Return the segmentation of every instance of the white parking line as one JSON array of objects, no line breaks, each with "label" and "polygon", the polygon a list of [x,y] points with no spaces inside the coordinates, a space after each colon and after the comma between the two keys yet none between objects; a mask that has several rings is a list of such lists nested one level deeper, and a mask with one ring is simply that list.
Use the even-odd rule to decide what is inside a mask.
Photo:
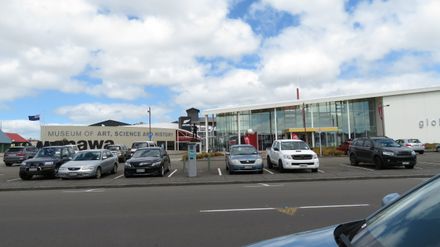
[{"label": "white parking line", "polygon": [[[228,212],[235,212],[256,211],[261,211],[278,210],[279,208],[268,207],[266,208],[251,208],[231,209],[222,209],[204,210],[200,210],[200,213],[207,213]],[[347,204],[343,205],[332,205],[312,206],[306,206],[294,207],[292,208],[303,209],[314,209],[333,208],[337,208],[358,207],[366,207],[371,206],[368,204]]]},{"label": "white parking line", "polygon": [[265,171],[273,175],[274,173],[269,170],[265,168],[264,169]]},{"label": "white parking line", "polygon": [[372,172],[376,171],[375,170],[363,167],[355,166],[347,165],[343,164],[339,164],[342,166],[351,168],[355,168],[364,170]]},{"label": "white parking line", "polygon": [[267,187],[271,186],[268,184],[262,183],[258,183],[263,186]]},{"label": "white parking line", "polygon": [[436,165],[440,165],[440,162],[424,162],[420,161],[417,163],[423,164]]},{"label": "white parking line", "polygon": [[78,190],[68,190],[62,192],[69,193],[100,193],[105,191],[105,189],[95,188],[97,189]]},{"label": "white parking line", "polygon": [[121,175],[119,176],[118,176],[112,179],[115,179],[113,180],[118,179],[124,176],[125,175]]},{"label": "white parking line", "polygon": [[270,187],[281,187],[285,185],[283,184],[266,184],[260,183],[257,185],[247,185],[243,187],[248,188],[255,188]]},{"label": "white parking line", "polygon": [[222,173],[220,168],[218,168],[218,172],[219,176],[222,176]]},{"label": "white parking line", "polygon": [[6,181],[9,182],[21,180],[20,178],[15,178],[17,179],[12,179]]},{"label": "white parking line", "polygon": [[177,170],[176,168],[173,172],[168,175],[168,177],[171,177],[173,174],[177,172]]},{"label": "white parking line", "polygon": [[317,171],[320,173],[324,173],[326,172],[320,169]]}]

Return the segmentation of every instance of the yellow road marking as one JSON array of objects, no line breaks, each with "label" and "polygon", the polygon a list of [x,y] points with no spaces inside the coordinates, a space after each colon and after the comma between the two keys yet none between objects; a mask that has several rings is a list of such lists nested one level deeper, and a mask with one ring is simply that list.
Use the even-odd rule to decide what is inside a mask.
[{"label": "yellow road marking", "polygon": [[297,209],[298,208],[286,207],[284,208],[278,208],[278,210],[277,208],[278,212],[289,215],[289,216],[293,216],[296,213]]}]

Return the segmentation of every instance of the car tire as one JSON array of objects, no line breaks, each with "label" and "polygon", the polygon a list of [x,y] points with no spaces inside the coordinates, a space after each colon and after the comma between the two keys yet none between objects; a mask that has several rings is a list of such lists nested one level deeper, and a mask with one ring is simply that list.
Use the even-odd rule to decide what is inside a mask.
[{"label": "car tire", "polygon": [[420,151],[419,150],[419,154],[424,154],[424,150]]},{"label": "car tire", "polygon": [[375,156],[374,159],[375,168],[378,170],[382,169],[383,167],[383,163],[382,159],[378,156]]},{"label": "car tire", "polygon": [[230,175],[234,174],[234,173],[230,168],[228,171]]},{"label": "car tire", "polygon": [[284,173],[285,172],[285,168],[284,170],[283,164],[281,160],[279,160],[278,167],[280,173]]},{"label": "car tire", "polygon": [[269,156],[267,156],[267,165],[269,169],[272,169],[273,167],[273,165],[271,161]]},{"label": "car tire", "polygon": [[413,169],[414,167],[414,165],[405,165],[405,168],[408,169]]},{"label": "car tire", "polygon": [[111,169],[111,174],[116,174],[118,169],[118,165],[115,163],[112,170]]},{"label": "car tire", "polygon": [[5,166],[9,166],[8,167],[12,166],[13,163],[6,163],[5,161]]},{"label": "car tire", "polygon": [[96,179],[100,179],[102,176],[102,172],[100,167],[98,167],[96,171],[95,176]]},{"label": "car tire", "polygon": [[263,169],[259,171],[258,170],[258,174],[263,174]]},{"label": "car tire", "polygon": [[162,177],[164,177],[165,173],[165,169],[164,166],[161,166],[160,172],[159,176]]},{"label": "car tire", "polygon": [[314,173],[317,173],[318,172],[318,168],[313,168],[310,170]]},{"label": "car tire", "polygon": [[33,175],[20,172],[19,175],[19,177],[23,180],[28,180],[32,179]]},{"label": "car tire", "polygon": [[359,162],[357,159],[355,154],[354,153],[350,153],[350,158],[349,156],[350,162],[350,163],[352,166],[356,166],[360,163]]}]

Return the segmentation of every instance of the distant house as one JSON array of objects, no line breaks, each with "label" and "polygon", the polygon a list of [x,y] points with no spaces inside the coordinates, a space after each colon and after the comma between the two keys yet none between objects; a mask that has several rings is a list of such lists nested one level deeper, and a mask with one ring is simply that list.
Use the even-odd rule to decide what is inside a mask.
[{"label": "distant house", "polygon": [[0,129],[0,153],[2,153],[6,151],[6,149],[8,149],[10,147],[12,142],[11,141],[7,135],[3,132]]},{"label": "distant house", "polygon": [[26,146],[30,145],[30,141],[24,138],[20,135],[16,133],[5,133],[10,140],[12,145],[15,146]]}]

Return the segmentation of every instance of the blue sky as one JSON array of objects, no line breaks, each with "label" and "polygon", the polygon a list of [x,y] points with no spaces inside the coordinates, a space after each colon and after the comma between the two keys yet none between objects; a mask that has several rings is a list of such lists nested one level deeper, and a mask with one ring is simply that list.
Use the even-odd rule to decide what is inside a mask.
[{"label": "blue sky", "polygon": [[264,0],[225,0],[139,1],[71,0],[67,1],[43,0],[33,3],[19,0],[5,3],[0,12],[0,118],[3,131],[18,132],[27,137],[39,138],[39,123],[26,121],[28,115],[41,114],[43,124],[90,124],[108,119],[132,123],[147,122],[146,108],[151,107],[153,124],[168,123],[185,114],[185,109],[193,107],[204,109],[233,105],[262,103],[294,99],[295,89],[300,87],[302,98],[315,98],[440,85],[440,31],[436,27],[440,20],[440,2],[433,0],[397,1],[369,0],[298,1]]}]

